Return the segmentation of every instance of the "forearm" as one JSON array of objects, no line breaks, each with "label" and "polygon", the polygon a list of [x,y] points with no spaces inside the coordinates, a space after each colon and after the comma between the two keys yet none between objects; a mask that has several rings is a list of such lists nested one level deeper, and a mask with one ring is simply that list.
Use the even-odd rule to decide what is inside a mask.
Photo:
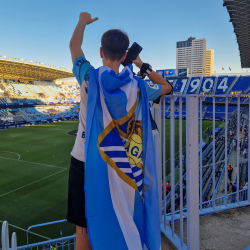
[{"label": "forearm", "polygon": [[162,85],[168,85],[166,84],[170,85],[168,83],[164,78],[154,71],[152,71],[148,76],[150,80],[154,83],[156,83]]},{"label": "forearm", "polygon": [[160,95],[162,95],[169,94],[172,90],[172,85],[169,84],[164,78],[154,71],[152,71],[148,76],[150,80],[154,83],[161,85],[162,85],[162,91]]},{"label": "forearm", "polygon": [[[79,20],[77,25],[73,33],[72,37],[70,41],[70,46],[71,54],[73,50],[82,50],[81,47],[83,41],[83,37],[86,25],[87,25],[86,23],[81,21],[82,20]],[[83,55],[84,57],[84,54]]]}]

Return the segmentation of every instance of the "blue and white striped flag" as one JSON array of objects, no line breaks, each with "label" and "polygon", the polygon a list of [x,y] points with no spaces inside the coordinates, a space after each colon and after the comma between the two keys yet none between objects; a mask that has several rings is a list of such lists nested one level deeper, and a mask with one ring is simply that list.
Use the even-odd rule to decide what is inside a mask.
[{"label": "blue and white striped flag", "polygon": [[135,76],[131,65],[124,68],[117,76],[114,71],[105,66],[91,72],[89,83],[87,106],[85,150],[85,202],[89,239],[94,250],[141,250],[146,246],[150,250],[160,250],[160,228],[156,173],[153,138],[149,114],[149,108],[147,92],[145,82]]}]

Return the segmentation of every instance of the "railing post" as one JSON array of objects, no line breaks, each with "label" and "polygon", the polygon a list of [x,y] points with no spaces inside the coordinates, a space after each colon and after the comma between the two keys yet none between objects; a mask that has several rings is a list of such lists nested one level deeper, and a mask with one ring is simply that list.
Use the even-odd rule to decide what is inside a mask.
[{"label": "railing post", "polygon": [[17,250],[17,236],[15,232],[13,232],[11,242],[11,250]]},{"label": "railing post", "polygon": [[200,249],[199,244],[199,175],[198,152],[198,101],[198,97],[194,95],[186,95],[186,113],[187,111],[186,120],[186,155],[187,163],[186,167],[187,175],[186,174],[187,180],[187,246],[189,250],[195,250]]},{"label": "railing post", "polygon": [[1,239],[2,245],[2,250],[9,250],[9,235],[8,222],[6,221],[4,221],[2,225]]},{"label": "railing post", "polygon": [[239,204],[239,186],[240,188],[239,184],[240,178],[239,174],[240,174],[239,170],[240,166],[240,151],[239,147],[240,143],[240,114],[241,114],[240,109],[240,97],[237,97],[237,139],[236,143],[237,151],[237,176],[236,174],[237,182],[237,190],[236,188],[237,194],[237,204]]},{"label": "railing post", "polygon": [[[154,136],[154,145],[155,153],[156,169],[157,173],[158,189],[159,208],[160,223],[161,221],[162,223],[162,155],[161,151],[162,153],[161,130],[161,105],[162,101],[161,99],[159,107],[154,109],[154,118],[158,128],[160,134]],[[165,111],[163,111],[163,116],[165,119]]]}]

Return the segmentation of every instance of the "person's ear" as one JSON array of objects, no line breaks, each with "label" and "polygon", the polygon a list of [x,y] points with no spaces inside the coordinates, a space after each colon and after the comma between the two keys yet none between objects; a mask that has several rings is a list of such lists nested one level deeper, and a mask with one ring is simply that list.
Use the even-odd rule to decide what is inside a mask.
[{"label": "person's ear", "polygon": [[100,57],[103,58],[103,51],[101,46],[100,49]]},{"label": "person's ear", "polygon": [[127,51],[124,56],[122,58],[121,62],[122,62],[126,59],[127,53]]}]

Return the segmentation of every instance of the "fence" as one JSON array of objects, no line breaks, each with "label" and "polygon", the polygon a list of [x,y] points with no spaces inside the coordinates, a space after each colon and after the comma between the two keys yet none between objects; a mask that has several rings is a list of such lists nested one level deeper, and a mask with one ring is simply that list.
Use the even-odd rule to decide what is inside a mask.
[{"label": "fence", "polygon": [[[212,166],[212,189],[211,187],[212,199],[204,203],[202,198],[203,190],[201,183],[203,179],[203,169],[202,146],[199,151],[199,142],[201,146],[203,141],[202,135],[203,127],[202,123],[203,119],[202,110],[202,105],[206,98],[202,95],[178,95],[173,96],[165,96],[161,99],[160,108],[156,109],[154,113],[156,122],[160,132],[160,135],[155,136],[155,150],[158,184],[158,196],[162,198],[162,183],[164,192],[163,201],[159,198],[159,218],[161,222],[161,230],[178,249],[182,249],[195,250],[200,249],[199,244],[199,216],[233,208],[250,205],[250,193],[247,188],[239,191],[240,178],[239,174],[240,156],[240,150],[237,145],[237,192],[230,194],[227,193],[227,178],[228,172],[227,168],[228,158],[228,140],[231,140],[228,132],[234,122],[237,132],[235,136],[238,142],[240,141],[240,130],[241,116],[240,101],[242,97],[250,99],[248,95],[242,95],[238,96],[230,95],[210,95],[209,98],[212,98],[213,109],[212,124]],[[225,175],[224,189],[225,189],[223,197],[216,198],[216,159],[215,102],[218,97],[225,98],[225,114],[224,145],[224,170],[221,174]],[[14,232],[12,236],[12,241],[11,245],[13,249],[23,250],[35,248],[38,250],[50,249],[54,242],[57,248],[66,248],[71,249],[75,248],[75,235],[28,245],[16,247],[16,236]],[[175,113],[176,100],[178,100],[179,113],[178,120],[178,132],[181,136],[183,132],[182,119],[183,113],[186,112],[186,173],[183,175],[183,164],[182,160],[183,148],[183,143],[182,136],[177,137],[175,134],[175,122],[176,118]],[[179,177],[180,183],[179,210],[175,205],[175,170],[175,141],[178,140],[179,146]],[[167,199],[165,194],[166,178],[166,147],[170,148],[170,158],[171,192]],[[166,99],[170,100],[170,144],[166,146],[166,121],[165,117],[166,103]],[[228,125],[229,118],[228,109],[228,102],[229,98],[236,98],[237,102],[237,106],[236,119],[231,117],[230,127]],[[4,222],[2,233],[2,250],[9,250],[8,222]],[[187,246],[183,241],[183,220],[187,218]],[[180,234],[179,238],[174,232],[175,226],[173,222],[179,220],[180,222]],[[245,116],[250,117],[250,101],[247,107],[245,106]],[[186,177],[186,194],[183,198],[183,177]],[[171,204],[171,213],[166,212],[167,201]],[[249,165],[247,165],[247,179],[250,180],[250,176]],[[246,119],[248,131],[248,135],[250,135],[249,119]],[[250,153],[248,153],[248,163],[250,163]],[[250,152],[250,143],[248,143],[248,152]],[[187,207],[183,208],[186,201]],[[166,223],[172,222],[170,226]],[[185,111],[182,110],[185,104]]]},{"label": "fence", "polygon": [[[243,190],[239,190],[240,178],[237,178],[237,191],[232,194],[227,194],[227,181],[228,169],[227,171],[229,141],[232,139],[228,134],[228,122],[231,121],[230,126],[230,130],[234,121],[237,132],[235,137],[238,142],[240,141],[240,130],[241,116],[240,101],[244,98],[249,99],[249,95],[208,95],[212,100],[213,107],[212,124],[212,173],[211,175],[212,185],[211,189],[212,199],[204,203],[202,198],[203,190],[202,185],[198,184],[203,182],[203,167],[202,148],[199,155],[199,142],[201,146],[203,141],[202,134],[202,120],[203,122],[202,107],[205,100],[204,95],[176,95],[174,96],[165,96],[161,99],[160,108],[156,108],[154,112],[156,121],[160,134],[155,137],[155,149],[157,170],[158,184],[158,195],[164,199],[160,201],[160,212],[161,230],[178,249],[184,249],[195,250],[199,249],[199,215],[213,213],[219,211],[237,207],[250,205],[250,193],[247,189]],[[215,110],[216,100],[218,98],[225,98],[225,122],[223,150],[224,158],[223,170],[217,180],[218,185],[216,186],[216,158]],[[177,140],[179,144],[179,161],[180,165],[179,172],[180,187],[179,202],[179,208],[176,212],[175,193],[175,170],[176,166],[175,161],[175,143]],[[181,136],[183,132],[182,123],[182,117],[186,117],[186,176],[183,175],[182,151],[183,147],[182,136],[176,137],[175,130],[175,122],[177,116],[179,122],[178,129]],[[170,159],[171,193],[167,196],[165,195],[166,179],[166,147],[170,148]],[[170,145],[166,145],[166,116],[165,118],[166,105],[170,105],[170,134]],[[237,103],[236,119],[229,116],[228,107],[228,101],[236,97]],[[223,173],[226,181],[222,184],[225,190],[222,197],[216,198],[216,194],[222,179]],[[187,246],[183,241],[183,220],[187,218]],[[174,233],[175,223],[167,224],[178,220],[180,221],[180,238]],[[240,150],[237,145],[237,176],[239,176]],[[186,177],[186,196],[183,198],[183,177]],[[246,116],[250,115],[250,104],[245,108]],[[171,202],[171,213],[166,212],[167,207]],[[249,120],[247,120],[248,134],[250,134]],[[178,117],[175,111],[178,102]],[[186,200],[187,207],[182,209]],[[186,113],[182,112],[184,104]],[[248,171],[248,181],[250,178],[250,171]],[[248,154],[248,162],[250,162],[250,154]],[[248,152],[250,152],[250,148],[248,143]]]},{"label": "fence", "polygon": [[[73,250],[75,249],[75,245],[76,235],[69,236],[56,239],[49,240],[37,243],[31,244],[29,244],[22,246],[17,247],[17,237],[15,231],[12,235],[11,244],[11,250],[51,250],[51,247],[56,249],[59,250]],[[4,221],[2,225],[1,239],[2,243],[2,250],[9,250],[9,232],[8,225],[7,221]],[[58,223],[65,221],[66,220],[61,220],[63,221],[58,221],[49,223],[45,223],[40,225],[35,225],[32,227],[34,227],[53,224]],[[32,228],[31,226],[29,229]]]},{"label": "fence", "polygon": [[28,241],[28,234],[30,229],[39,227],[44,226],[46,226],[54,224],[62,223],[68,221],[65,219],[61,220],[55,221],[39,224],[33,225],[28,228],[26,232],[27,244],[27,245],[29,244]]}]

